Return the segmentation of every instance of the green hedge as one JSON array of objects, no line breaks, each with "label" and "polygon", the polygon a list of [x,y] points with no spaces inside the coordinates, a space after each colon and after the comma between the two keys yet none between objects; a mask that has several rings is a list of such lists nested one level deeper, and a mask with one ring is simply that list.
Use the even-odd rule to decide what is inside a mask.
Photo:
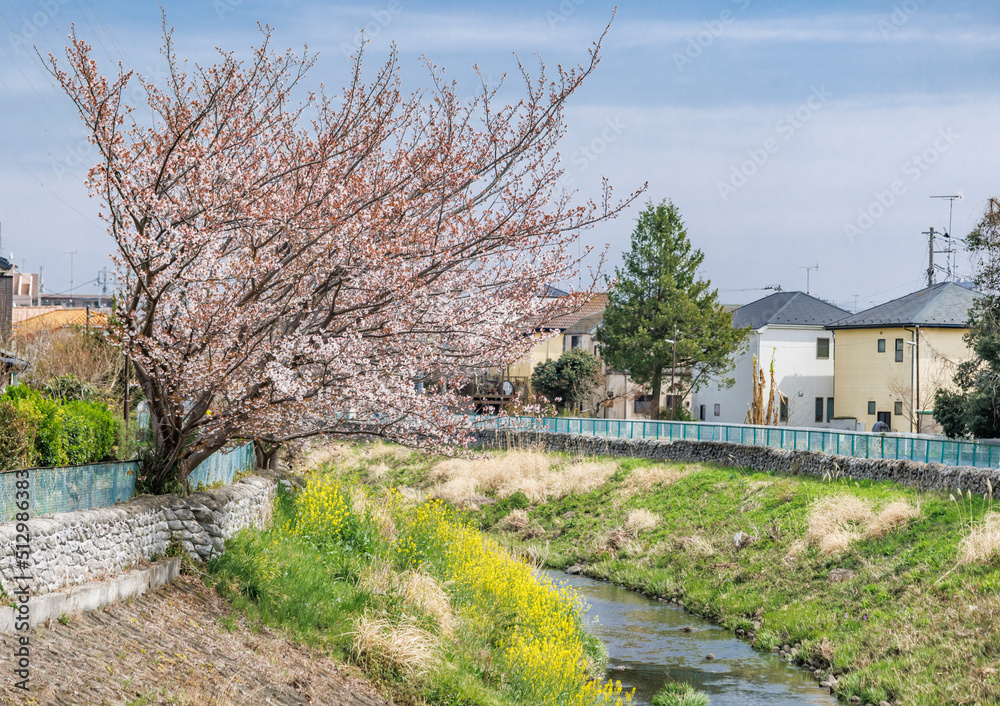
[{"label": "green hedge", "polygon": [[120,422],[105,403],[92,401],[73,401],[62,404],[25,385],[11,386],[0,397],[0,423],[6,428],[0,443],[0,468],[47,467],[84,464],[112,460],[116,458]]}]

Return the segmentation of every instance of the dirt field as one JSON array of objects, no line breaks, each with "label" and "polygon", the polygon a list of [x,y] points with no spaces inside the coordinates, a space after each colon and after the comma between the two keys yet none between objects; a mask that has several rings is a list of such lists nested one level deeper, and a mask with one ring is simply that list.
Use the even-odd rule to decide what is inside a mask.
[{"label": "dirt field", "polygon": [[[313,704],[353,706],[389,706],[349,668],[335,663],[272,632],[252,633],[237,617],[230,623],[227,602],[192,578],[184,575],[172,584],[135,599],[72,618],[66,625],[54,622],[47,628],[37,628],[31,635],[31,691],[26,695],[13,687],[14,636],[0,635],[0,682],[3,686],[0,703],[77,705],[120,704],[139,706],[150,704]],[[232,631],[223,626],[220,619],[236,626]]]}]

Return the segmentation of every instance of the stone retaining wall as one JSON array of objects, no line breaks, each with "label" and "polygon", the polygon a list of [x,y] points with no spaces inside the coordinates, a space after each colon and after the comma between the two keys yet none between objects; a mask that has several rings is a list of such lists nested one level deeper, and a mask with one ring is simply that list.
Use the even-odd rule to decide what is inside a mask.
[{"label": "stone retaining wall", "polygon": [[805,451],[795,451],[722,442],[694,441],[667,441],[644,439],[627,439],[562,433],[480,430],[477,434],[477,441],[486,447],[525,446],[539,446],[551,451],[564,451],[589,455],[629,456],[668,461],[705,462],[765,472],[794,475],[805,475],[822,478],[828,475],[880,481],[891,481],[920,489],[982,494],[1000,488],[1000,469],[944,466],[940,464],[895,460],[869,459]]},{"label": "stone retaining wall", "polygon": [[[195,559],[206,560],[223,552],[225,540],[244,527],[265,527],[271,519],[276,481],[270,478],[250,477],[226,487],[185,497],[176,495],[142,496],[111,507],[36,517],[29,520],[30,571],[33,578],[32,595],[40,595],[117,574],[164,553],[175,538],[187,554]],[[13,577],[20,575],[15,562],[15,545],[19,542],[15,522],[0,523],[0,585],[9,594],[17,585]]]}]

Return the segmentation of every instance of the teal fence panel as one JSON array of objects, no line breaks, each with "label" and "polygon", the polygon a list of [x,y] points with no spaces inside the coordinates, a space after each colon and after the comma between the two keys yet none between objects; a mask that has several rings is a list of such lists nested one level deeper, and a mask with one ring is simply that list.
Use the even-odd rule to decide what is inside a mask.
[{"label": "teal fence panel", "polygon": [[246,443],[228,451],[218,451],[197,466],[189,475],[189,483],[192,490],[207,486],[232,484],[236,474],[256,470],[256,457],[252,443]]},{"label": "teal fence panel", "polygon": [[[134,493],[138,464],[134,462],[116,462],[64,467],[27,469],[30,516],[76,511],[108,506],[130,499]],[[18,471],[0,472],[0,523],[12,520],[17,510],[17,487]]]},{"label": "teal fence panel", "polygon": [[892,460],[908,460],[946,465],[997,468],[1000,464],[1000,448],[995,449],[993,444],[971,441],[954,441],[923,436],[869,433],[822,429],[774,427],[696,422],[563,418],[503,418],[479,416],[474,418],[475,426],[483,428],[517,428],[634,439],[717,441],[769,447],[788,450],[810,451],[856,457]]},{"label": "teal fence panel", "polygon": [[[52,468],[27,469],[30,516],[77,511],[105,507],[129,500],[134,495],[138,462],[127,461]],[[252,443],[247,443],[230,450],[215,453],[198,466],[189,476],[191,488],[232,483],[236,474],[256,470],[256,460]],[[0,523],[13,519],[17,510],[17,488],[18,471],[0,471]]]}]

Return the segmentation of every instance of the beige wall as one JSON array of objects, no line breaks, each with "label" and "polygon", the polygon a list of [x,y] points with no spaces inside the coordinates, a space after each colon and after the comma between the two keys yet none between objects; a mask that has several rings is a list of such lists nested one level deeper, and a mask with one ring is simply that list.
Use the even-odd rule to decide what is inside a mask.
[{"label": "beige wall", "polygon": [[530,377],[536,364],[552,359],[556,359],[563,353],[563,337],[561,333],[554,337],[538,342],[531,350],[527,356],[511,364],[506,370],[508,375],[512,377]]},{"label": "beige wall", "polygon": [[[869,432],[877,419],[877,415],[868,415],[868,402],[875,402],[876,412],[890,412],[892,431],[918,431],[925,433],[935,433],[941,430],[930,414],[914,414],[913,408],[920,412],[932,412],[935,390],[944,387],[953,387],[952,379],[956,364],[972,356],[962,337],[967,329],[921,328],[919,340],[919,399],[916,393],[917,369],[913,346],[906,342],[914,341],[914,329],[886,328],[877,329],[848,329],[835,331],[835,362],[834,391],[835,417],[855,417]],[[895,361],[895,339],[904,339],[903,362]],[[884,354],[878,352],[878,341],[881,337],[886,342]]]}]

